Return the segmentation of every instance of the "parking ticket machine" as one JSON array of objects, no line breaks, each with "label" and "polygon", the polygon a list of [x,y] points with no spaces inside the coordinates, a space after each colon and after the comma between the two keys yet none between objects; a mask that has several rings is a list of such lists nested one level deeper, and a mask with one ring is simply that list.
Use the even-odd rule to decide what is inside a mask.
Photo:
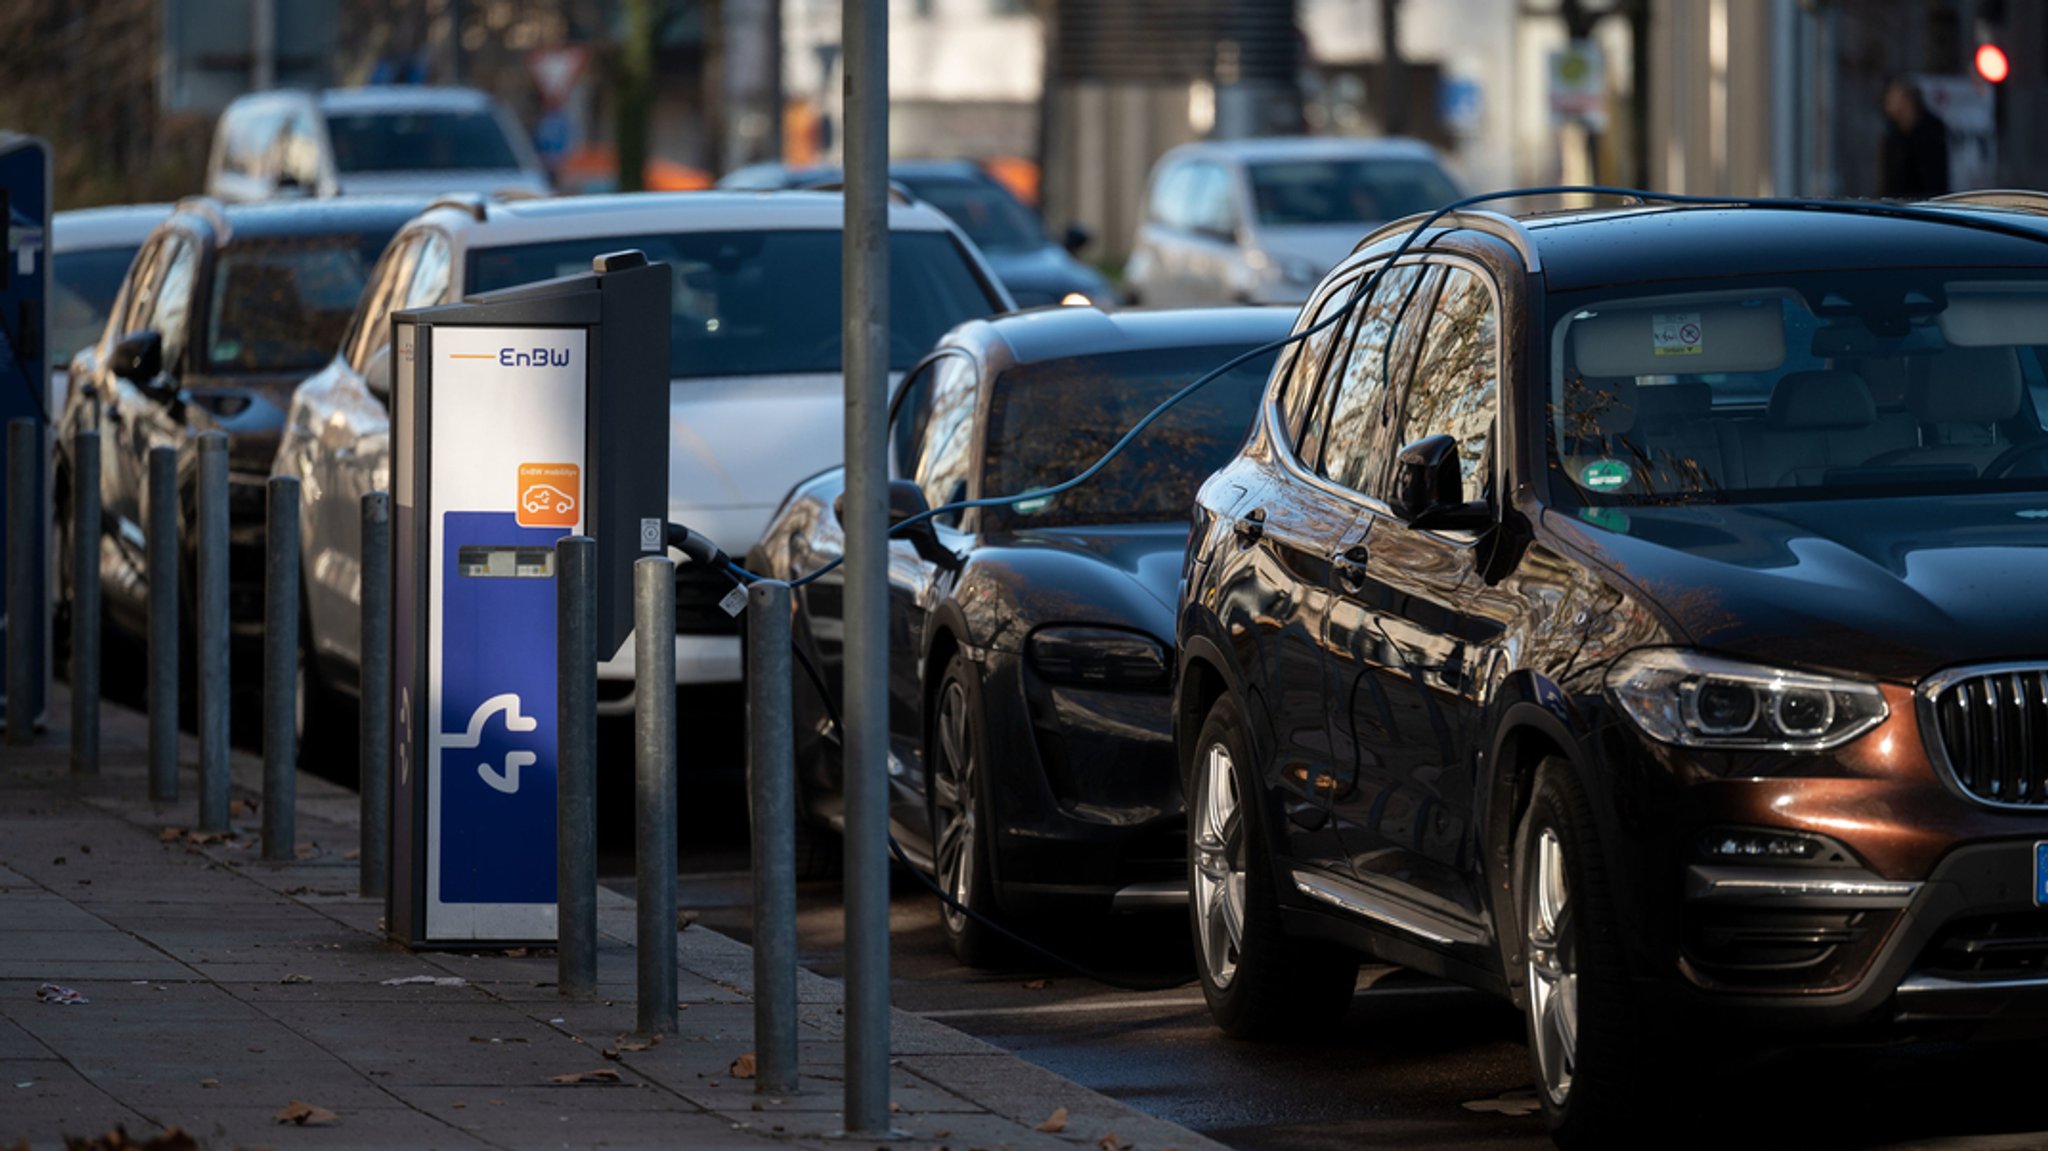
[{"label": "parking ticket machine", "polygon": [[391,935],[415,947],[550,943],[556,938],[556,540],[569,533],[597,540],[597,637],[601,651],[615,651],[631,630],[631,566],[640,555],[663,551],[667,501],[670,269],[627,251],[598,259],[592,271],[393,316],[393,815]]},{"label": "parking ticket machine", "polygon": [[[31,502],[45,513],[27,532],[30,568],[41,577],[30,580],[25,603],[8,603],[7,581],[0,580],[0,651],[8,650],[7,629],[20,627],[30,659],[24,669],[32,696],[23,703],[32,716],[40,714],[49,696],[49,608],[52,564],[48,460],[48,436],[51,423],[46,302],[49,284],[48,238],[51,201],[50,152],[45,142],[35,137],[0,130],[0,218],[5,218],[6,248],[0,259],[0,488],[7,486],[10,421],[26,417],[42,430],[33,447],[38,457],[31,471],[42,489]],[[9,535],[0,534],[0,560],[15,560],[5,554]],[[0,679],[0,708],[4,708],[5,679]],[[0,524],[7,518],[0,507]]]}]

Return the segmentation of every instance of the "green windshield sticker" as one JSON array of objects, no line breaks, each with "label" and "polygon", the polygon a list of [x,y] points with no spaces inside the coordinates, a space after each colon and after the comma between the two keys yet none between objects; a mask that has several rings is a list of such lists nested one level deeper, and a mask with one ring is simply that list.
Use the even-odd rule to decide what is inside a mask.
[{"label": "green windshield sticker", "polygon": [[1587,507],[1579,510],[1579,517],[1592,525],[1618,533],[1626,534],[1630,525],[1629,516],[1619,508],[1603,507]]},{"label": "green windshield sticker", "polygon": [[1581,482],[1586,488],[1603,491],[1617,489],[1627,484],[1631,478],[1631,470],[1626,462],[1609,458],[1602,458],[1589,463],[1581,471]]}]

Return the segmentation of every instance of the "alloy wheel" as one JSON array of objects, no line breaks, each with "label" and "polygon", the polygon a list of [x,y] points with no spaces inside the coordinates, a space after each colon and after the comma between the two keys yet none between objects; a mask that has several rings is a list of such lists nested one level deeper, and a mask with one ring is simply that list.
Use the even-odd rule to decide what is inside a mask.
[{"label": "alloy wheel", "polygon": [[1228,987],[1236,974],[1243,943],[1246,883],[1245,848],[1242,809],[1232,753],[1220,740],[1206,747],[1200,766],[1200,797],[1190,844],[1193,855],[1194,914],[1201,954],[1210,983],[1219,991]]},{"label": "alloy wheel", "polygon": [[1578,956],[1562,843],[1554,827],[1542,827],[1531,846],[1532,858],[1527,861],[1527,886],[1524,895],[1524,923],[1531,1032],[1543,1088],[1553,1106],[1563,1106],[1571,1093],[1575,1068],[1578,1031]]},{"label": "alloy wheel", "polygon": [[954,904],[968,905],[974,886],[978,848],[975,797],[979,782],[971,728],[971,717],[965,690],[957,680],[949,680],[942,688],[936,727],[938,742],[933,802],[937,818],[936,859],[939,882],[954,902],[942,905],[947,928],[956,934],[965,930],[968,916]]}]

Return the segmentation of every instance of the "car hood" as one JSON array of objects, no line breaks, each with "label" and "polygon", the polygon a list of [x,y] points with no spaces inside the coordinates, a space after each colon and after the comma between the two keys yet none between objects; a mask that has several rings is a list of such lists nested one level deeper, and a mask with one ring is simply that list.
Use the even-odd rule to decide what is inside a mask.
[{"label": "car hood", "polygon": [[464,193],[493,194],[509,190],[540,196],[549,195],[551,190],[542,175],[515,169],[465,169],[410,172],[363,172],[342,174],[337,181],[339,191],[346,195],[408,195],[431,196]]},{"label": "car hood", "polygon": [[1625,509],[1607,531],[1550,511],[1545,522],[1630,584],[1696,646],[1773,663],[1837,670],[1907,683],[1955,663],[2043,657],[2048,650],[2048,536],[2048,492],[1999,495]]},{"label": "car hood", "polygon": [[1035,623],[1101,623],[1140,627],[1170,645],[1180,576],[1189,530],[1185,522],[1020,530],[986,534],[976,555],[976,564],[1003,564],[1015,578],[1015,586]]},{"label": "car hood", "polygon": [[1058,303],[1069,292],[1081,292],[1098,304],[1113,304],[1115,300],[1108,282],[1094,269],[1079,262],[1060,247],[1048,244],[1036,249],[983,249],[982,254],[991,269],[1021,307]]}]

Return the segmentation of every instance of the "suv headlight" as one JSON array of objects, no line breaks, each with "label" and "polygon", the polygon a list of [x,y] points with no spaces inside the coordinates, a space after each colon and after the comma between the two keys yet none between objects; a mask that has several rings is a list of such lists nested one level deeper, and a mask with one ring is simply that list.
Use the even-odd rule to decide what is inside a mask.
[{"label": "suv headlight", "polygon": [[1169,685],[1169,664],[1165,647],[1145,635],[1132,631],[1095,627],[1049,626],[1032,633],[1028,645],[1030,663],[1047,681],[1074,686],[1134,690],[1162,690]]},{"label": "suv headlight", "polygon": [[1888,716],[1888,708],[1876,684],[1742,662],[1669,648],[1639,650],[1617,660],[1607,675],[1607,687],[1621,707],[1645,733],[1657,740],[1689,747],[1817,751],[1836,747],[1869,731]]}]

